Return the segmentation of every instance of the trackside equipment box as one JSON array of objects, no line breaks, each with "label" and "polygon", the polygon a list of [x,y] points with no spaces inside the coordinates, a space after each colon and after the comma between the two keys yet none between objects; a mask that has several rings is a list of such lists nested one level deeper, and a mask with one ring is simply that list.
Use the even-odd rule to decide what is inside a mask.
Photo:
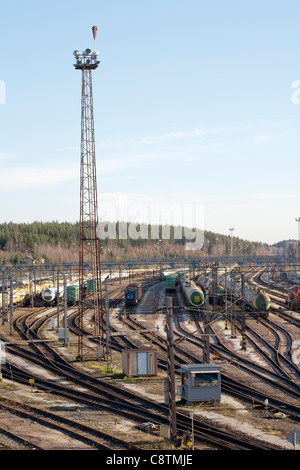
[{"label": "trackside equipment box", "polygon": [[192,402],[215,401],[221,401],[221,371],[219,366],[212,364],[185,364],[180,366],[179,372],[181,372],[181,385],[178,390],[178,392],[182,399],[188,404]]},{"label": "trackside equipment box", "polygon": [[153,349],[132,349],[128,350],[122,350],[122,371],[124,375],[131,376],[157,376],[157,351]]}]

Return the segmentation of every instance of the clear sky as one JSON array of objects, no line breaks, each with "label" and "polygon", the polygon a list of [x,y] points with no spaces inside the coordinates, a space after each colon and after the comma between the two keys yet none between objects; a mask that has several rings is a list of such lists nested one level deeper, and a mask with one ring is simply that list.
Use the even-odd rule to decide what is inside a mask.
[{"label": "clear sky", "polygon": [[234,235],[251,240],[271,243],[297,237],[296,217],[300,216],[299,162],[300,94],[295,87],[300,77],[300,37],[299,30],[300,2],[291,0],[133,0],[49,1],[0,1],[0,186],[1,200],[0,221],[29,222],[36,220],[77,221],[79,217],[80,119],[81,72],[74,69],[73,51],[94,47],[91,29],[94,24],[99,28],[96,45],[101,63],[93,75],[96,148],[100,219],[109,217],[178,223],[192,210],[197,214],[197,221],[204,217],[202,228],[225,234],[234,226]]}]

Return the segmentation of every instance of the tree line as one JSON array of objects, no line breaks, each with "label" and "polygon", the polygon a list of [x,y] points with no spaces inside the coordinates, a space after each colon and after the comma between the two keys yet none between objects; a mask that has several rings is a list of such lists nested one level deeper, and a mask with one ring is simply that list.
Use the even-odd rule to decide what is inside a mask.
[{"label": "tree line", "polygon": [[[80,230],[79,222],[74,223],[53,221],[49,222],[36,221],[31,223],[22,223],[6,222],[0,224],[0,263],[6,262],[21,263],[24,257],[31,257],[39,261],[43,260],[56,262],[61,261],[70,261],[78,259],[79,236]],[[186,256],[185,247],[187,239],[185,235],[186,229],[182,229],[182,238],[178,237],[180,227],[164,225],[152,226],[148,224],[135,224],[135,237],[130,237],[130,222],[117,222],[114,226],[114,235],[113,240],[109,235],[110,222],[103,222],[100,242],[102,259],[144,257],[142,258]],[[231,252],[231,242],[234,255],[264,255],[270,252],[270,247],[266,244],[244,240],[237,237],[231,239],[229,235],[220,234],[205,230],[202,237],[203,242],[197,251],[197,256],[229,256]],[[139,232],[143,234],[142,239],[137,236]],[[124,238],[124,229],[127,234]]]}]

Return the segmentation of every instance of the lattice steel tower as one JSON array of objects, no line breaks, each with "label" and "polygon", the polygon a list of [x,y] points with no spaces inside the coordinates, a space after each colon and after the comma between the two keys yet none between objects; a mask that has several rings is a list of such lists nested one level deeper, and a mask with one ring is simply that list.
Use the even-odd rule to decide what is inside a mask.
[{"label": "lattice steel tower", "polygon": [[82,71],[81,119],[81,155],[80,178],[80,237],[79,260],[79,319],[78,360],[97,360],[102,356],[104,360],[104,346],[103,317],[104,311],[102,301],[101,270],[100,265],[100,243],[97,235],[98,215],[96,169],[94,123],[92,81],[92,70],[96,69],[100,62],[97,57],[98,53],[87,49],[80,54],[77,50],[73,52],[76,59],[75,69]]}]

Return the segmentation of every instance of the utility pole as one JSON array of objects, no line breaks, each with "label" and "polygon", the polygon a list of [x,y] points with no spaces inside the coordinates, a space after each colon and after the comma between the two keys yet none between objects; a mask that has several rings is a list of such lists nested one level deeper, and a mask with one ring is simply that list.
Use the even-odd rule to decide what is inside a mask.
[{"label": "utility pole", "polygon": [[174,357],[174,348],[173,325],[173,313],[172,298],[168,296],[167,301],[167,313],[166,317],[167,337],[167,347],[168,351],[167,366],[168,384],[169,412],[170,434],[170,439],[172,443],[175,440],[177,435],[176,414],[175,391],[175,380]]},{"label": "utility pole", "polygon": [[242,299],[242,310],[243,308],[242,317],[242,350],[246,350],[247,349],[246,344],[246,321],[245,302],[245,278],[244,274],[241,274],[241,279],[242,287],[241,285]]},{"label": "utility pole", "polygon": [[[103,323],[103,314],[100,257],[100,243],[97,232],[98,226],[98,211],[95,150],[94,121],[92,81],[92,70],[96,70],[100,62],[98,58],[98,52],[87,49],[81,53],[77,50],[73,53],[76,60],[74,68],[82,71],[81,116],[81,154],[80,177],[80,232],[79,255],[79,319],[78,360],[96,360],[105,357],[103,345],[104,340]],[[86,331],[96,342],[84,342],[83,338]],[[92,27],[95,40],[97,27]]]},{"label": "utility pole", "polygon": [[209,307],[209,296],[208,289],[206,286],[205,291],[205,295],[207,306],[205,312],[205,322],[204,326],[205,342],[205,347],[203,350],[203,362],[208,364],[209,362],[210,364],[210,348],[209,327],[210,316]]},{"label": "utility pole", "polygon": [[12,327],[13,308],[13,274],[11,271],[10,278],[10,333],[8,334],[12,335],[13,334]]},{"label": "utility pole", "polygon": [[217,287],[218,277],[217,272],[218,274],[218,269],[217,267],[213,267],[212,270],[212,283],[213,301],[213,311],[215,311],[215,309],[217,302]]},{"label": "utility pole", "polygon": [[64,318],[63,322],[64,334],[64,346],[67,347],[69,339],[69,333],[67,323],[67,277],[68,276],[64,275]]},{"label": "utility pole", "polygon": [[[236,295],[235,291],[236,287],[236,281],[235,279],[236,273],[231,271],[231,312],[231,338],[236,338]],[[232,292],[234,292],[234,296],[232,293]],[[232,276],[233,274],[233,278]]]},{"label": "utility pole", "polygon": [[210,340],[209,331],[210,313],[208,307],[205,312],[205,325],[204,329],[205,337],[205,360],[204,362],[208,364],[210,363]]},{"label": "utility pole", "polygon": [[57,330],[59,329],[59,325],[60,307],[60,289],[59,278],[60,274],[58,269],[57,272]]},{"label": "utility pole", "polygon": [[227,290],[227,269],[225,269],[225,313],[225,330],[229,329],[228,328],[228,307]]},{"label": "utility pole", "polygon": [[105,295],[106,315],[106,348],[107,368],[107,372],[111,372],[112,370],[112,359],[111,348],[110,331],[109,312],[109,308],[108,287],[108,282],[109,274],[105,279]]}]

